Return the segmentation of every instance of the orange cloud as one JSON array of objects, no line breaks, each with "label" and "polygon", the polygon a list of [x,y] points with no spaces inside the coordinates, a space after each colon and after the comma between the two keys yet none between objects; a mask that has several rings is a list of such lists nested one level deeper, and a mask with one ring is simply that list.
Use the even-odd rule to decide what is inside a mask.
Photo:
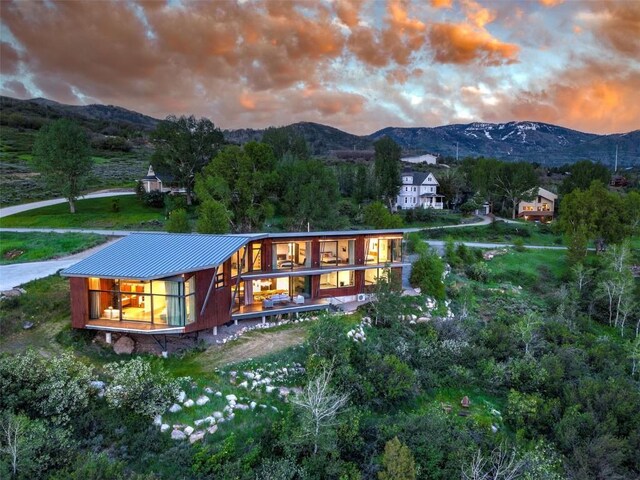
[{"label": "orange cloud", "polygon": [[12,45],[6,42],[0,42],[0,72],[5,75],[14,74],[18,72],[19,58],[19,54]]},{"label": "orange cloud", "polygon": [[539,0],[539,3],[546,7],[553,7],[558,5],[564,2],[564,0]]},{"label": "orange cloud", "polygon": [[469,21],[478,27],[482,28],[489,23],[496,19],[496,13],[484,7],[474,0],[461,0],[463,8]]},{"label": "orange cloud", "polygon": [[519,49],[518,45],[501,42],[490,35],[486,30],[475,28],[467,24],[435,23],[431,28],[429,35],[430,44],[434,52],[434,59],[441,63],[464,64],[476,62],[482,65],[494,66],[516,62]]},{"label": "orange cloud", "polygon": [[606,44],[612,47],[619,52],[626,55],[637,58],[640,54],[640,2],[636,1],[627,1],[623,2],[618,2],[592,3],[595,11],[587,23],[591,23],[597,38]]},{"label": "orange cloud", "polygon": [[445,8],[449,9],[452,8],[453,0],[430,0],[431,5],[435,8]]},{"label": "orange cloud", "polygon": [[357,26],[359,22],[359,13],[363,0],[337,0],[334,5],[336,13],[341,21],[350,28]]}]

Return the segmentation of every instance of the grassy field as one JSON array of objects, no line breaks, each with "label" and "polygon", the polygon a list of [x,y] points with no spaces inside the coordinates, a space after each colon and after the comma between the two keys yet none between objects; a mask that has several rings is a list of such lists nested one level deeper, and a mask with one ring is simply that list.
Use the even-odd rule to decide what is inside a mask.
[{"label": "grassy field", "polygon": [[[20,213],[3,218],[0,222],[1,227],[35,227],[68,228],[124,229],[135,229],[162,230],[164,222],[164,210],[149,207],[143,204],[133,195],[125,196],[89,199],[78,201],[76,205],[76,214],[70,214],[68,203],[60,204],[41,208]],[[116,199],[119,205],[119,211],[115,212],[112,205]]]},{"label": "grassy field", "polygon": [[551,275],[556,279],[560,279],[567,274],[568,268],[566,261],[566,252],[563,250],[535,250],[531,249],[523,252],[511,251],[504,255],[497,256],[487,263],[490,273],[490,278],[500,282],[506,281],[516,285],[520,285],[524,287],[532,287],[540,280],[540,276]]},{"label": "grassy field", "polygon": [[103,243],[108,239],[104,236],[93,234],[69,233],[32,233],[0,232],[0,265],[47,260],[79,252]]},{"label": "grassy field", "polygon": [[485,226],[465,227],[453,229],[436,229],[423,232],[424,238],[435,239],[445,239],[449,237],[458,240],[476,242],[511,243],[518,238],[522,239],[525,244],[534,245],[559,246],[564,244],[562,236],[554,232],[553,227],[542,224],[530,223],[519,223],[515,224],[498,221]]},{"label": "grassy field", "polygon": [[409,228],[427,228],[451,225],[456,225],[464,223],[470,223],[476,221],[477,217],[465,217],[461,214],[448,211],[440,211],[434,210],[432,213],[432,218],[426,221],[409,221],[405,220],[404,227]]},{"label": "grassy field", "polygon": [[[32,158],[31,152],[36,134],[36,130],[23,130],[1,125],[0,130],[0,205],[5,206],[58,197],[59,191],[45,184],[38,173],[34,172],[30,162]],[[143,148],[137,148],[129,152],[94,150],[93,155],[94,164],[92,170],[92,176],[88,189],[92,190],[108,187],[134,187],[136,181],[144,175],[148,166],[150,152]]]}]

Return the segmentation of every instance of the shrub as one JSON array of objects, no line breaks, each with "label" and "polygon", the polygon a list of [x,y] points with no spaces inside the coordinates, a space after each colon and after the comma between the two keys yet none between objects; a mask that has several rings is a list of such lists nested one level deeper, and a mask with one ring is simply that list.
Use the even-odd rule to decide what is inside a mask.
[{"label": "shrub", "polygon": [[486,282],[488,280],[490,272],[488,266],[483,262],[479,262],[470,265],[465,268],[465,272],[468,277],[476,281],[482,282]]},{"label": "shrub", "polygon": [[135,187],[134,191],[136,196],[139,200],[144,201],[146,193],[143,182],[140,180],[138,180]]},{"label": "shrub", "polygon": [[387,355],[382,358],[376,359],[370,369],[369,378],[377,391],[376,400],[384,403],[390,405],[409,397],[413,390],[415,383],[415,376],[409,366],[394,355]]},{"label": "shrub", "polygon": [[159,191],[152,191],[147,193],[143,195],[143,200],[146,205],[153,208],[164,208],[165,204],[165,194]]},{"label": "shrub", "polygon": [[46,359],[31,349],[25,353],[2,357],[0,363],[0,410],[8,409],[18,412],[23,412],[32,417],[46,417],[57,423],[66,423],[77,412],[83,409],[88,405],[90,386],[91,370],[69,353],[63,353]]},{"label": "shrub", "polygon": [[187,210],[187,204],[185,196],[177,194],[171,194],[169,195],[165,195],[164,200],[165,207],[167,212],[169,213],[176,210],[182,209]]},{"label": "shrub", "polygon": [[173,211],[169,213],[169,217],[166,224],[166,228],[167,232],[174,233],[188,233],[190,230],[189,223],[186,210],[182,209],[178,209]]},{"label": "shrub", "polygon": [[395,215],[389,212],[382,202],[378,201],[372,203],[365,208],[364,215],[364,219],[365,223],[377,229],[384,229],[399,228],[403,226],[402,217],[398,215]]},{"label": "shrub", "polygon": [[120,200],[117,198],[113,198],[111,204],[111,210],[116,213],[120,211]]},{"label": "shrub", "polygon": [[513,243],[515,251],[522,252],[526,251],[526,246],[525,248],[524,240],[521,238],[516,238]]},{"label": "shrub", "polygon": [[420,254],[424,253],[428,250],[428,246],[425,242],[420,234],[416,232],[413,232],[408,235],[407,240],[407,249],[409,253],[415,253]]},{"label": "shrub", "polygon": [[164,413],[178,395],[180,390],[179,382],[169,377],[163,369],[153,372],[149,363],[140,358],[136,358],[127,362],[123,361],[107,364],[104,371],[113,378],[105,390],[105,397],[108,404],[113,408],[127,408],[141,415],[151,417]]},{"label": "shrub", "polygon": [[443,300],[445,297],[445,287],[443,282],[444,266],[443,262],[436,253],[431,250],[420,255],[420,258],[413,264],[410,278],[410,282],[412,286],[421,288],[422,293],[433,297],[438,300]]}]

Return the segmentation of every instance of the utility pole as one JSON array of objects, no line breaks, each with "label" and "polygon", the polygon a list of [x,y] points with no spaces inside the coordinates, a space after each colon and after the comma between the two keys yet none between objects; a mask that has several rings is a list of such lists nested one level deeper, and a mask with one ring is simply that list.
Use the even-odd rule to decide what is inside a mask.
[{"label": "utility pole", "polygon": [[458,148],[459,142],[456,142],[456,163],[458,163],[458,155],[459,151]]},{"label": "utility pole", "polygon": [[614,174],[617,173],[618,165],[618,146],[616,143],[615,161]]}]

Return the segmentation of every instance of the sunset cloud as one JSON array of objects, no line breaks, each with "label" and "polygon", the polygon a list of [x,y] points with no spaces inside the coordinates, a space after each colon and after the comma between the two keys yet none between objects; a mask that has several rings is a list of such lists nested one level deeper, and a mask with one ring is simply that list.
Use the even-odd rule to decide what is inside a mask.
[{"label": "sunset cloud", "polygon": [[622,1],[581,3],[550,1],[521,3],[515,8],[503,2],[480,0],[385,1],[359,0],[249,0],[241,2],[165,2],[147,0],[84,2],[53,0],[45,2],[0,1],[0,92],[22,98],[42,96],[66,103],[77,104],[90,102],[121,105],[159,118],[171,113],[208,116],[224,128],[255,127],[316,120],[356,133],[367,133],[389,125],[428,126],[464,120],[543,120],[589,131],[610,132],[636,128],[640,125],[638,110],[640,39],[640,3]]}]

